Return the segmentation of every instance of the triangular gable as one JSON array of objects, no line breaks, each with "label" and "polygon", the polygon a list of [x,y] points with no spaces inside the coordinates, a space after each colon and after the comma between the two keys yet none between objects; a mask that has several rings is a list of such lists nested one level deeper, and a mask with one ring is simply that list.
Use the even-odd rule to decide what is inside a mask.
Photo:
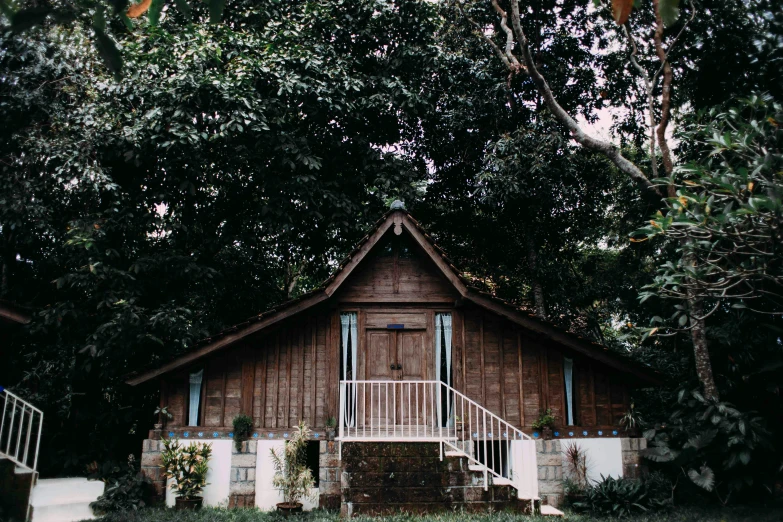
[{"label": "triangular gable", "polygon": [[611,352],[608,348],[568,332],[521,309],[470,286],[468,282],[412,216],[404,209],[393,209],[385,214],[347,257],[340,264],[335,272],[316,289],[199,342],[192,351],[157,367],[130,378],[127,383],[134,386],[191,363],[315,306],[331,298],[351,275],[390,229],[396,234],[406,231],[433,263],[437,269],[453,287],[462,299],[468,300],[550,340],[621,371],[632,374],[650,383],[661,382],[647,369]]}]

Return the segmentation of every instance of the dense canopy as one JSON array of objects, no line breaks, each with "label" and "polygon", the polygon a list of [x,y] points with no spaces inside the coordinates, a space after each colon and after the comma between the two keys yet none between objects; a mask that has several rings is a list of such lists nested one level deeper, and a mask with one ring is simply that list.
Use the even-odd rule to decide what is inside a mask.
[{"label": "dense canopy", "polygon": [[[781,432],[781,188],[783,13],[771,1],[631,2],[547,0],[519,7],[516,1],[335,0],[154,2],[145,16],[127,17],[128,2],[0,2],[0,298],[33,309],[33,320],[4,343],[2,379],[47,410],[44,474],[79,473],[89,464],[124,460],[153,416],[151,397],[128,391],[122,377],[155,359],[180,353],[205,336],[311,289],[322,281],[394,199],[402,199],[469,279],[488,291],[672,376],[672,385],[634,398],[651,423],[665,420],[680,383],[745,410],[760,410],[769,433]],[[628,4],[627,23],[618,26],[611,4]],[[580,138],[581,128],[614,144],[607,148]],[[89,452],[74,454],[72,442],[86,435]],[[766,461],[764,480],[772,480],[778,461]]]}]

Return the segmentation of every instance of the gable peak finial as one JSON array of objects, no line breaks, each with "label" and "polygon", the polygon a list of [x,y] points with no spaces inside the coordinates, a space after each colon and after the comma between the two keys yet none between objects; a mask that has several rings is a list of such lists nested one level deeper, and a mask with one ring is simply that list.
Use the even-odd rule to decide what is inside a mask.
[{"label": "gable peak finial", "polygon": [[406,210],[406,208],[404,202],[398,199],[396,199],[391,203],[390,208],[392,210]]}]

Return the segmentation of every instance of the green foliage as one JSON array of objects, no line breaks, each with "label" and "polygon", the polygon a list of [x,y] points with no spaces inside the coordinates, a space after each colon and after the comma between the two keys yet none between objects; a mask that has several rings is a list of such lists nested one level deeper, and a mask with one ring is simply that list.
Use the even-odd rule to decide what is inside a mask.
[{"label": "green foliage", "polygon": [[109,475],[100,478],[106,483],[104,492],[98,499],[89,505],[97,514],[128,511],[135,511],[150,505],[151,499],[155,492],[151,480],[145,475],[140,472],[139,464],[131,454],[126,465],[121,467],[115,467]]},{"label": "green foliage", "polygon": [[629,410],[621,417],[619,422],[621,426],[623,426],[626,431],[636,429],[643,428],[646,424],[642,415],[636,408],[634,401],[632,399]]},{"label": "green foliage", "polygon": [[306,456],[307,442],[310,437],[310,430],[304,421],[300,421],[290,439],[286,441],[281,451],[274,448],[270,450],[275,473],[273,480],[273,486],[281,492],[285,503],[292,506],[300,502],[302,498],[310,498],[315,484],[311,471],[306,463]]},{"label": "green foliage", "polygon": [[[667,198],[667,211],[657,213],[646,227],[637,232],[648,238],[662,236],[679,244],[679,260],[669,260],[659,268],[657,276],[642,298],[653,295],[684,300],[689,292],[693,295],[716,300],[735,309],[747,309],[762,313],[777,313],[783,300],[783,263],[779,254],[783,219],[783,179],[779,176],[783,166],[783,133],[778,122],[783,120],[783,107],[768,96],[758,95],[741,101],[740,105],[724,111],[716,109],[700,113],[680,133],[686,152],[693,160],[677,169],[676,175],[661,182],[677,186],[676,197]],[[684,326],[685,313],[678,315],[680,326]]]},{"label": "green foliage", "polygon": [[[205,507],[195,511],[178,511],[170,509],[148,509],[135,512],[113,513],[104,518],[104,522],[271,522],[280,521],[281,517],[273,511],[262,511],[255,509],[234,509]],[[758,506],[743,506],[739,508],[718,508],[702,506],[690,506],[662,512],[646,513],[624,519],[630,522],[744,522],[750,520],[757,522],[780,522],[780,510],[774,507]],[[545,522],[553,517],[533,516],[520,517],[519,513],[509,510],[504,511],[480,512],[459,511],[433,514],[413,515],[406,513],[374,517],[363,515],[357,515],[351,519],[360,522],[519,522],[520,519],[533,522]],[[297,520],[304,522],[339,522],[340,518],[339,512],[330,512],[319,510],[315,510],[297,515]],[[604,522],[608,518],[597,514],[566,512],[567,520],[574,522]]]},{"label": "green foliage", "polygon": [[673,475],[684,474],[698,487],[716,494],[724,503],[732,495],[750,487],[761,491],[773,477],[777,464],[770,454],[771,440],[763,418],[754,412],[742,413],[729,403],[705,399],[699,391],[683,389],[679,392],[677,406],[667,422],[645,432],[649,447],[641,453],[653,462],[664,463]]},{"label": "green foliage", "polygon": [[602,481],[588,487],[584,490],[585,500],[573,504],[574,508],[587,511],[601,516],[626,517],[636,513],[644,513],[663,509],[670,505],[670,500],[664,489],[660,487],[658,479],[650,480],[639,480],[622,478],[602,477]]},{"label": "green foliage", "polygon": [[181,446],[179,441],[175,439],[163,439],[162,463],[161,467],[166,478],[174,480],[170,486],[176,497],[192,498],[199,497],[207,484],[206,477],[208,470],[208,462],[212,454],[211,444],[204,444],[200,445],[194,442],[186,446]]},{"label": "green foliage", "polygon": [[241,451],[242,443],[250,437],[254,426],[252,417],[244,414],[240,414],[233,418],[233,426],[234,440],[236,451]]},{"label": "green foliage", "polygon": [[563,443],[565,444],[563,454],[566,465],[566,473],[570,484],[564,486],[567,495],[569,494],[567,490],[570,488],[582,492],[588,485],[588,479],[589,465],[587,453],[577,441]]},{"label": "green foliage", "polygon": [[536,420],[531,425],[533,429],[553,428],[555,424],[556,420],[550,407],[543,411]]},{"label": "green foliage", "polygon": [[333,416],[329,416],[325,422],[325,426],[328,428],[334,429],[336,427],[337,423],[336,418]]}]

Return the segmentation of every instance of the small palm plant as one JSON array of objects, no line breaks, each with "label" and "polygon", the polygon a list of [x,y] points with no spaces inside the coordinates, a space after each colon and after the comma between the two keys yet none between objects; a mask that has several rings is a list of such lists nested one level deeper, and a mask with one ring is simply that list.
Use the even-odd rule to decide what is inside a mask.
[{"label": "small palm plant", "polygon": [[176,497],[177,508],[195,508],[201,506],[203,488],[207,485],[206,478],[208,470],[208,462],[212,453],[212,448],[210,444],[200,445],[194,442],[187,446],[181,446],[177,439],[168,439],[163,441],[164,449],[162,453],[162,467],[166,478],[174,480],[170,486]]},{"label": "small palm plant", "polygon": [[299,425],[281,450],[271,449],[271,456],[276,473],[273,479],[273,486],[282,493],[284,502],[277,505],[279,511],[288,512],[301,511],[302,505],[300,501],[304,498],[313,498],[314,481],[311,470],[306,466],[306,453],[307,443],[310,436],[310,430],[304,421],[300,421]]}]

